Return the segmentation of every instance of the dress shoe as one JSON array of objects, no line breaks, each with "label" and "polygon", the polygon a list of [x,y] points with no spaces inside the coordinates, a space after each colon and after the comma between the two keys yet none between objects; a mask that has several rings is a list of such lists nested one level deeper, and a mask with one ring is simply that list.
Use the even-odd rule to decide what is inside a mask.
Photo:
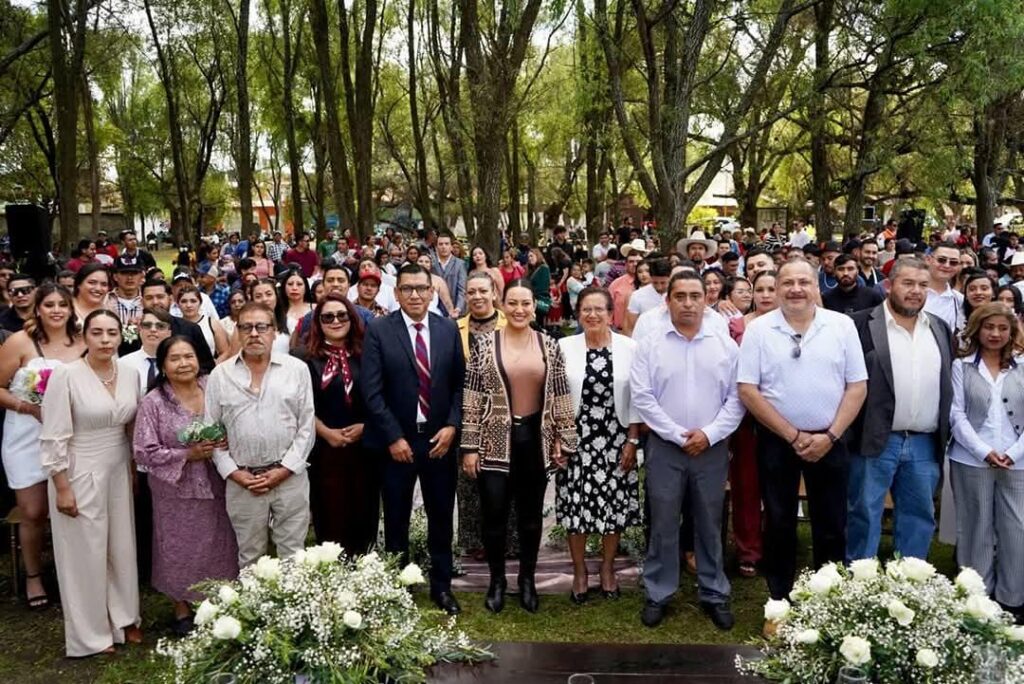
[{"label": "dress shoe", "polygon": [[523,578],[519,580],[519,601],[524,610],[531,613],[536,613],[539,609],[539,597],[537,593],[534,579],[529,579]]},{"label": "dress shoe", "polygon": [[734,627],[735,619],[727,603],[711,603],[702,601],[700,604],[701,609],[711,620],[714,625],[719,629],[725,631],[731,630]]},{"label": "dress shoe", "polygon": [[589,591],[585,591],[581,593],[577,593],[573,590],[570,590],[570,599],[573,604],[577,605],[581,605],[587,602],[589,598]]},{"label": "dress shoe", "polygon": [[649,600],[647,600],[641,614],[641,620],[644,625],[650,628],[658,626],[664,619],[666,612],[666,605]]},{"label": "dress shoe", "polygon": [[176,618],[172,624],[172,632],[177,636],[183,638],[187,636],[193,629],[194,625],[193,616],[187,615],[181,618]]},{"label": "dress shoe", "polygon": [[493,613],[499,613],[503,610],[505,603],[505,594],[507,586],[507,580],[503,577],[492,579],[485,597],[484,605],[487,610]]},{"label": "dress shoe", "polygon": [[458,615],[461,611],[461,607],[453,594],[447,591],[443,591],[432,596],[434,603],[442,610],[449,615]]}]

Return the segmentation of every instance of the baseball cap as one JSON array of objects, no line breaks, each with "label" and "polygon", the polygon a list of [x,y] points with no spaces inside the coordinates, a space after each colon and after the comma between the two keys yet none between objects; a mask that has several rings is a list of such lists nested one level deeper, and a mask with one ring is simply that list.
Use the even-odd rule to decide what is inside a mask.
[{"label": "baseball cap", "polygon": [[379,274],[375,271],[364,270],[359,275],[359,282],[362,282],[364,280],[372,280],[380,284],[382,280]]},{"label": "baseball cap", "polygon": [[899,255],[914,254],[914,245],[909,239],[901,238],[896,241],[895,248],[895,254]]},{"label": "baseball cap", "polygon": [[114,260],[113,269],[116,272],[129,272],[131,271],[144,272],[145,268],[140,262],[137,255],[135,256],[125,256],[123,255],[118,257]]},{"label": "baseball cap", "polygon": [[840,253],[843,251],[840,245],[837,241],[828,241],[822,246],[821,250],[822,254],[831,252]]}]

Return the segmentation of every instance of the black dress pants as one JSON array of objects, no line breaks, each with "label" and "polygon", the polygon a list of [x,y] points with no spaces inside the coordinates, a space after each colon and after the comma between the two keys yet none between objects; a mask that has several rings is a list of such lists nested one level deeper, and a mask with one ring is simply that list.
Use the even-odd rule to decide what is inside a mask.
[{"label": "black dress pants", "polygon": [[543,506],[547,480],[541,440],[541,421],[539,413],[525,419],[523,427],[514,427],[510,444],[510,465],[508,473],[483,470],[478,474],[482,519],[482,539],[492,580],[505,576],[506,531],[511,501],[515,500],[520,548],[520,562],[519,579],[534,579],[542,531]]},{"label": "black dress pants", "polygon": [[847,482],[848,467],[846,446],[840,441],[816,463],[807,462],[796,455],[792,447],[768,429],[758,429],[757,457],[765,514],[763,570],[771,598],[778,600],[788,597],[796,576],[797,518],[800,479],[802,474],[806,487],[808,511],[811,523],[814,568],[831,561],[842,563],[845,557],[846,530]]}]

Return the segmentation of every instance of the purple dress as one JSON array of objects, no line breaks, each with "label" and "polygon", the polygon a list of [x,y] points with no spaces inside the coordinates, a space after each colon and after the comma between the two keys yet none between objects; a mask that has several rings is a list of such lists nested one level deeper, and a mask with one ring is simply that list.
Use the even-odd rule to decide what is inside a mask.
[{"label": "purple dress", "polygon": [[[235,579],[238,574],[236,538],[226,511],[224,484],[211,460],[187,462],[187,448],[178,440],[177,433],[197,417],[179,403],[168,385],[148,392],[137,413],[133,448],[136,462],[148,469],[153,511],[152,586],[176,601],[195,601],[204,597],[189,588],[206,579]],[[205,387],[205,377],[199,381]]]}]

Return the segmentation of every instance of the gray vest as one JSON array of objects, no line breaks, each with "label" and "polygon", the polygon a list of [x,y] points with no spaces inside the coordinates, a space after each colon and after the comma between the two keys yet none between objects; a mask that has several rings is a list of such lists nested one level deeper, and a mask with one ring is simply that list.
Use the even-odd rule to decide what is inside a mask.
[{"label": "gray vest", "polygon": [[[968,421],[975,431],[979,431],[987,417],[992,397],[991,386],[981,374],[974,362],[963,359],[964,402]],[[1019,364],[1012,367],[1004,379],[1002,387],[1002,401],[1007,414],[1007,418],[1016,435],[1020,435],[1024,426],[1024,365]]]}]

